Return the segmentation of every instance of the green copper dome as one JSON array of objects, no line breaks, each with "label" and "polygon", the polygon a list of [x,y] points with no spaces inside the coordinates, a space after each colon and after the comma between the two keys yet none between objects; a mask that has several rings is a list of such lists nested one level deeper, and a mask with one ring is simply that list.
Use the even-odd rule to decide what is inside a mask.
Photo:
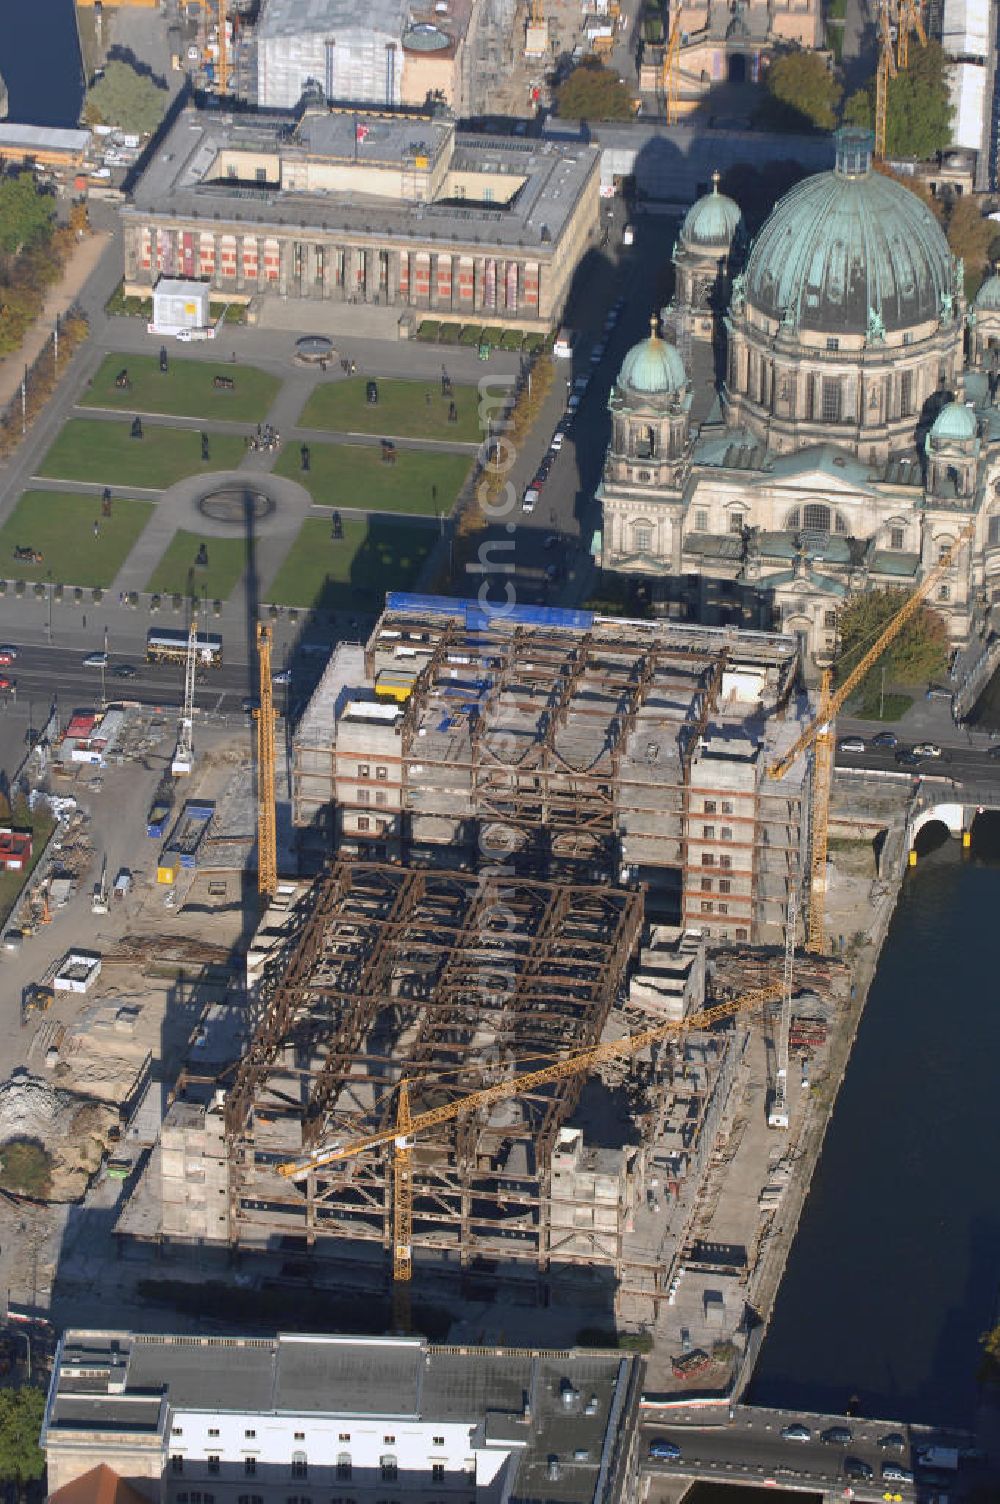
[{"label": "green copper dome", "polygon": [[976,438],[978,429],[975,415],[969,407],[957,402],[950,402],[942,408],[935,420],[930,431],[931,440],[954,442],[966,442]]},{"label": "green copper dome", "polygon": [[738,204],[731,198],[719,192],[719,173],[714,172],[712,192],[698,199],[689,209],[681,227],[679,237],[682,244],[690,246],[724,246],[728,249],[741,226],[741,211]]},{"label": "green copper dome", "polygon": [[843,130],[838,133],[836,169],[805,179],[780,200],[759,234],[748,260],[745,291],[746,303],[791,327],[833,334],[867,334],[873,314],[889,332],[940,319],[954,293],[955,277],[951,255],[943,232],[926,204],[901,184],[871,169],[871,136],[866,132]]},{"label": "green copper dome", "polygon": [[975,296],[974,303],[977,310],[995,310],[1000,309],[1000,276],[995,271],[982,284]]},{"label": "green copper dome", "polygon": [[673,345],[658,335],[654,318],[650,336],[630,349],[626,355],[620,371],[617,384],[620,388],[646,395],[666,395],[683,392],[687,385],[687,378],[682,357]]}]

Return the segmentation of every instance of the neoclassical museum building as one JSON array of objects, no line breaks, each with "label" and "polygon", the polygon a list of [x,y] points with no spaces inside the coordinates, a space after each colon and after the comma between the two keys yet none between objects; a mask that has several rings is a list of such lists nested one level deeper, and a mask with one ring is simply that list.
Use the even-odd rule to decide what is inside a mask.
[{"label": "neoclassical museum building", "polygon": [[[866,589],[914,585],[971,520],[976,530],[932,595],[958,644],[1000,595],[1000,409],[995,405],[1000,357],[1000,276],[990,276],[967,308],[963,272],[932,213],[913,192],[872,168],[871,137],[860,130],[839,132],[835,168],[803,180],[781,200],[749,246],[738,206],[715,187],[688,211],[674,248],[675,296],[644,340],[628,352],[611,393],[612,432],[599,494],[604,518],[593,548],[603,568],[643,578],[660,609],[708,622],[775,627],[798,635],[807,672],[815,673],[836,653],[838,608],[849,594]],[[708,393],[692,389],[700,368]]]}]

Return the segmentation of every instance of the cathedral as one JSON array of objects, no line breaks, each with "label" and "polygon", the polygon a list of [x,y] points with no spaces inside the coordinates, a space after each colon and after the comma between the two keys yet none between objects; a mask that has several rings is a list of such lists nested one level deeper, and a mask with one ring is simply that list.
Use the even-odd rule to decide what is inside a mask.
[{"label": "cathedral", "polygon": [[806,673],[813,677],[836,656],[838,609],[847,597],[862,590],[914,586],[972,522],[974,530],[931,597],[957,645],[965,640],[1000,593],[1000,276],[990,276],[967,308],[962,268],[928,206],[901,184],[873,170],[870,134],[846,129],[838,134],[835,168],[803,180],[779,201],[754,242],[748,245],[738,204],[714,188],[688,210],[674,249],[675,295],[644,341],[628,351],[610,395],[611,437],[599,492],[604,518],[594,551],[602,567],[643,582],[658,611],[698,621],[785,630],[799,639]]}]

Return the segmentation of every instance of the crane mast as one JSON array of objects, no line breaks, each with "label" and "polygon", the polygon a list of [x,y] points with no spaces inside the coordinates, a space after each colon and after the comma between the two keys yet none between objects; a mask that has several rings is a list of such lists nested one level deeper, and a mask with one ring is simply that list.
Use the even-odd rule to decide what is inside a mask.
[{"label": "crane mast", "polygon": [[197,611],[192,610],[185,661],[184,696],[176,746],[171,766],[171,773],[175,776],[190,775],[193,765],[193,722],[197,653]]},{"label": "crane mast", "polygon": [[774,1094],[768,1116],[768,1126],[785,1129],[789,1126],[788,1089],[789,1044],[794,968],[795,939],[797,918],[797,900],[794,888],[790,891],[787,911],[781,1006],[776,1039],[776,1065]]},{"label": "crane mast", "polygon": [[855,666],[833,692],[831,672],[825,671],[822,679],[819,712],[801,733],[787,753],[765,770],[770,779],[782,779],[800,755],[812,749],[814,758],[811,810],[810,897],[807,931],[807,949],[812,953],[822,953],[825,946],[825,897],[829,815],[834,759],[835,719],[840,710],[885,650],[899,635],[933,589],[953,565],[958,549],[973,537],[976,525],[971,520],[962,527],[953,545],[943,550],[938,562],[927,573]]},{"label": "crane mast", "polygon": [[677,115],[678,75],[678,63],[681,33],[680,16],[681,0],[672,0],[671,23],[663,59],[661,81],[667,125],[676,123]]},{"label": "crane mast", "polygon": [[889,81],[897,76],[897,67],[889,14],[890,0],[879,0],[878,11],[879,50],[876,74],[874,153],[877,160],[884,160],[886,151],[888,91]]},{"label": "crane mast", "polygon": [[258,782],[258,889],[263,898],[271,897],[277,890],[275,743],[275,729],[271,665],[272,632],[270,625],[258,622],[257,627],[259,682],[259,705],[256,711]]}]

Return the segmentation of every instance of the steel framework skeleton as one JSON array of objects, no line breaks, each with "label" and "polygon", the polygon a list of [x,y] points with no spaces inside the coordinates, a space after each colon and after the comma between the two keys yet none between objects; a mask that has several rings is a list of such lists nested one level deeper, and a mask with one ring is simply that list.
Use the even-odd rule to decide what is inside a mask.
[{"label": "steel framework skeleton", "polygon": [[[312,908],[281,979],[274,987],[226,1100],[226,1120],[230,1149],[230,1237],[234,1242],[297,1232],[314,1245],[321,1237],[376,1242],[392,1253],[398,1281],[404,1282],[416,1249],[446,1250],[466,1261],[496,1252],[546,1268],[552,1252],[550,1165],[560,1129],[575,1109],[584,1083],[580,1076],[530,1084],[524,1095],[490,1113],[448,1122],[413,1143],[406,1119],[463,1098],[472,1088],[504,1083],[525,1067],[591,1048],[599,1042],[642,927],[642,893],[581,885],[555,885],[526,878],[409,870],[376,863],[344,863],[317,883]],[[276,1166],[341,1136],[352,1139],[386,1130],[397,1143],[394,1167],[375,1155],[346,1164],[317,1165],[299,1185],[277,1174]],[[594,1248],[601,1262],[615,1262],[620,1248]]]}]

